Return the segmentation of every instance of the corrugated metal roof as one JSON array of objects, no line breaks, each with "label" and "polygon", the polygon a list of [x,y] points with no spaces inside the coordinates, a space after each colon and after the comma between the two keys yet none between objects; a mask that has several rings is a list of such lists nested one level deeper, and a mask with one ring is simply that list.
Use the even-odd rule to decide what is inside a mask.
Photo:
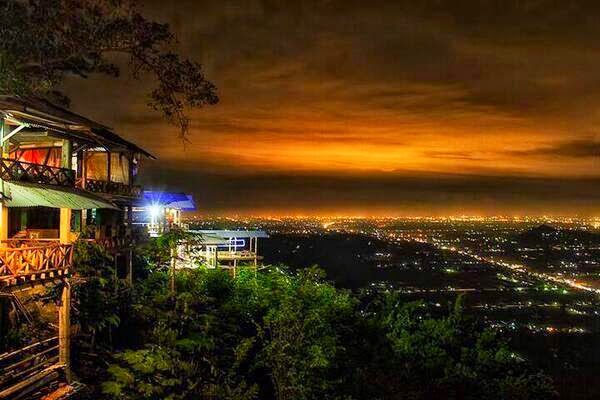
[{"label": "corrugated metal roof", "polygon": [[4,192],[5,196],[4,203],[7,207],[26,207],[41,206],[55,208],[85,209],[104,208],[120,210],[115,205],[103,199],[83,191],[58,188],[54,186],[9,182],[4,182]]}]

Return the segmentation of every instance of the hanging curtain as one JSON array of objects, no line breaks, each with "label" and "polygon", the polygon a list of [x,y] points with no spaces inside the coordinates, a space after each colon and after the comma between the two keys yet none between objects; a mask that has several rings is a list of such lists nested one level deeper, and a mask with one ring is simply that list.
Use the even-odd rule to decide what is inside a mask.
[{"label": "hanging curtain", "polygon": [[60,147],[47,147],[45,148],[19,149],[10,153],[10,158],[20,161],[34,164],[47,165],[53,167],[60,167],[61,163],[61,153],[62,151]]},{"label": "hanging curtain", "polygon": [[107,181],[108,179],[107,163],[108,159],[108,152],[88,152],[86,156],[86,178],[94,180]]},{"label": "hanging curtain", "polygon": [[125,184],[129,184],[129,161],[125,154],[121,153],[111,153],[111,181]]}]

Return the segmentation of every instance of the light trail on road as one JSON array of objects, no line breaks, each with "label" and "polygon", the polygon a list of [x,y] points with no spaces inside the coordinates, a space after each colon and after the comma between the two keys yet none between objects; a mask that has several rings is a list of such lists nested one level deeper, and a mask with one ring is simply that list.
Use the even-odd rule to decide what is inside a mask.
[{"label": "light trail on road", "polygon": [[472,252],[458,249],[452,246],[448,246],[437,243],[434,241],[430,241],[420,238],[412,238],[413,241],[432,245],[441,250],[451,251],[458,254],[472,258],[479,261],[488,263],[492,265],[518,272],[540,280],[568,286],[574,289],[600,294],[600,289],[589,287],[577,282],[574,279],[553,275],[546,273],[534,271],[524,265],[515,263],[511,263],[501,260],[493,259],[495,258],[481,256]]}]

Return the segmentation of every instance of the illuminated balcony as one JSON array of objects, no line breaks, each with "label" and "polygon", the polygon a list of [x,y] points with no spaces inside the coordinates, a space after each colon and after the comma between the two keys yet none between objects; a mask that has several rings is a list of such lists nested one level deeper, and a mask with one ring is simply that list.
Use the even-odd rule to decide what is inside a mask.
[{"label": "illuminated balcony", "polygon": [[0,161],[0,178],[6,181],[19,181],[23,182],[44,184],[73,187],[75,183],[75,171],[66,168],[62,168],[39,164],[30,163],[11,159],[2,158]]}]

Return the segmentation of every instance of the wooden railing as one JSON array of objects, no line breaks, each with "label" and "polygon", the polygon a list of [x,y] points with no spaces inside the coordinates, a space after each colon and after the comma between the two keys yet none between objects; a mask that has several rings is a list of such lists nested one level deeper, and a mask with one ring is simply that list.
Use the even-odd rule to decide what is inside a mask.
[{"label": "wooden railing", "polygon": [[13,247],[10,241],[4,242],[0,248],[0,286],[13,285],[35,280],[41,280],[61,276],[67,274],[72,265],[73,249],[73,244],[62,244],[54,242],[33,242],[23,240],[19,247],[15,242]]},{"label": "wooden railing", "polygon": [[134,198],[138,198],[141,197],[142,191],[141,187],[136,185],[130,185],[122,183],[110,181],[96,180],[90,179],[86,179],[84,189],[85,189],[91,192],[111,194]]},{"label": "wooden railing", "polygon": [[28,398],[27,394],[33,391],[42,384],[52,380],[56,380],[59,376],[59,369],[64,368],[58,364],[59,358],[58,351],[58,337],[55,336],[35,343],[28,346],[12,352],[0,354],[0,399],[21,398]]},{"label": "wooden railing", "polygon": [[54,167],[46,165],[36,164],[10,159],[1,158],[0,161],[0,178],[9,181],[21,181],[35,183],[56,185],[63,186],[73,186],[75,183],[75,173],[72,169]]}]

